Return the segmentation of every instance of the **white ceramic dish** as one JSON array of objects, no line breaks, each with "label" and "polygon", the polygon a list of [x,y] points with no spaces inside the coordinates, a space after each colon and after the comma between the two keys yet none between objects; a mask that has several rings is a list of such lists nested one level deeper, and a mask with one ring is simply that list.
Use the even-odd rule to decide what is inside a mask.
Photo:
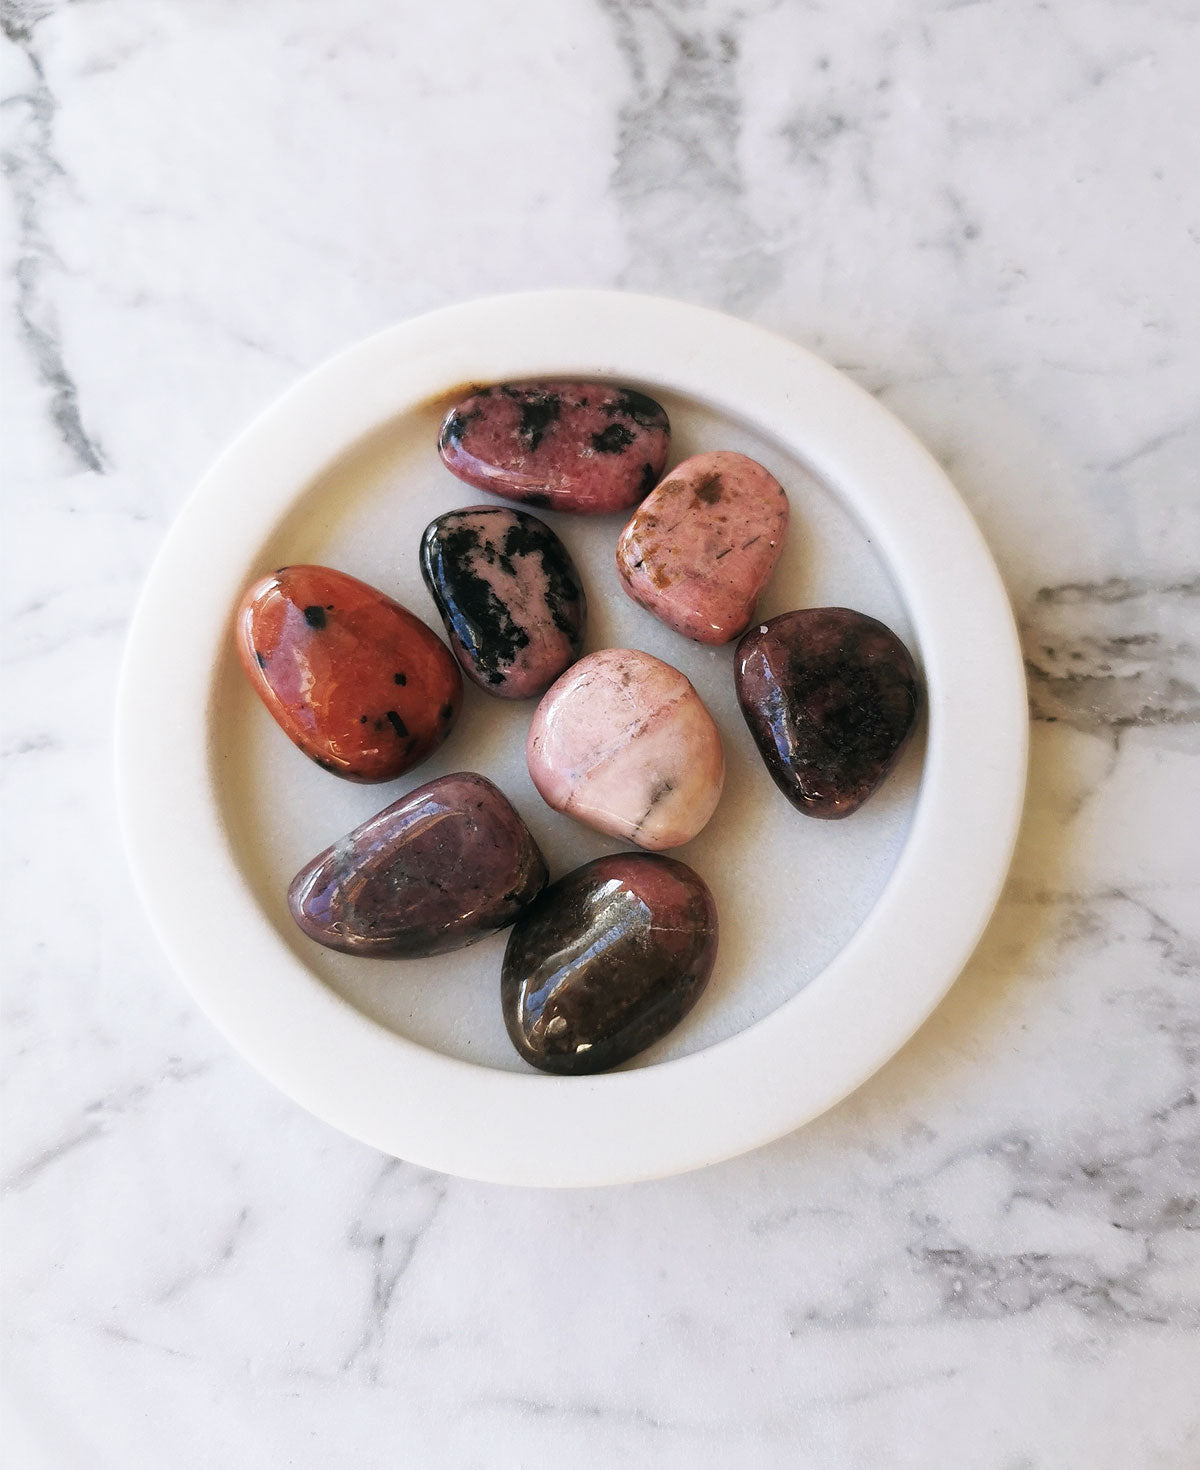
[{"label": "white ceramic dish", "polygon": [[[895,419],[842,374],[793,343],[718,313],[655,298],[581,289],[492,298],[436,312],[379,334],[326,363],[291,390],[233,443],[188,502],[156,562],[130,634],[118,705],[117,758],[120,807],[135,876],[167,954],[209,1016],[260,1070],[315,1115],[385,1151],[447,1172],[505,1183],[590,1186],[682,1172],[764,1144],[814,1117],[861,1083],[910,1037],[952,983],[985,927],[1006,874],[1023,804],[1027,732],[1025,678],[1010,609],[993,561],[967,510],[933,459]],[[714,710],[726,740],[732,779],[716,819],[681,855],[711,882],[721,911],[722,954],[708,994],[676,1034],[623,1070],[590,1078],[553,1078],[524,1069],[504,1040],[497,991],[503,935],[441,960],[391,964],[338,958],[303,939],[288,922],[281,889],[302,860],[404,791],[446,770],[481,769],[508,791],[546,849],[553,875],[615,845],[544,809],[524,776],[520,750],[533,705],[509,706],[470,693],[459,727],[436,758],[398,783],[363,788],[328,777],[293,749],[245,687],[232,659],[231,613],[251,577],[284,561],[325,561],[381,586],[438,626],[416,571],[416,535],[434,513],[484,499],[439,467],[431,431],[454,392],[467,383],[556,376],[604,377],[643,387],[668,403],[674,426],[672,461],[700,448],[743,447],[777,470],[793,502],[789,547],[760,613],[838,601],[884,618],[905,637],[923,665],[928,694],[927,737],[864,810],[844,823],[819,823],[793,812],[774,790],[735,711],[729,650],[703,650],[668,632],[624,597],[607,563],[622,519],[549,517],[582,565],[592,610],[588,646],[639,645],[683,667]]]}]

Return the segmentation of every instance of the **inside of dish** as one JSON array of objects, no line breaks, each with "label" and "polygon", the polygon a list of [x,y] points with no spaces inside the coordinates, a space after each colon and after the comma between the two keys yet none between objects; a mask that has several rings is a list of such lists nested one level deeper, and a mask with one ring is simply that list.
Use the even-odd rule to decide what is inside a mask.
[{"label": "inside of dish", "polygon": [[[706,879],[719,905],[720,949],[710,984],[696,1007],[675,1031],[627,1065],[636,1068],[697,1051],[737,1033],[780,1006],[817,975],[855,932],[879,896],[905,842],[919,785],[924,747],[923,723],[892,775],[862,809],[844,821],[819,821],[800,814],[776,791],[737,708],[732,671],[733,645],[707,649],[672,632],[625,596],[614,568],[614,547],[625,516],[577,517],[538,511],[566,543],[586,582],[589,610],[586,651],[612,646],[644,649],[684,671],[721,729],[728,767],[724,794],[712,820],[694,841],[672,852]],[[469,683],[456,729],[431,759],[394,783],[358,786],[325,773],[293,747],[258,701],[237,665],[231,642],[213,704],[212,759],[227,827],[243,873],[269,918],[311,971],[376,1022],[443,1054],[508,1070],[527,1070],[505,1035],[498,992],[506,932],[452,954],[421,960],[372,960],[337,954],[309,941],[294,927],[284,899],[291,877],[318,851],[417,785],[448,772],[475,769],[497,783],[521,813],[546,855],[553,879],[593,857],[629,848],[548,809],[534,789],[524,762],[525,735],[537,703],[492,700]],[[421,531],[439,513],[488,499],[453,477],[439,462],[435,442],[444,405],[440,401],[394,421],[316,480],[262,551],[258,570],[308,561],[340,568],[390,594],[441,633],[441,626],[417,565]],[[761,461],[781,481],[791,501],[791,521],[782,557],[758,609],[762,618],[802,606],[849,606],[886,622],[920,659],[904,607],[883,563],[840,500],[775,442],[717,412],[649,385],[644,385],[668,410],[673,428],[669,466],[702,449],[736,449]]]}]

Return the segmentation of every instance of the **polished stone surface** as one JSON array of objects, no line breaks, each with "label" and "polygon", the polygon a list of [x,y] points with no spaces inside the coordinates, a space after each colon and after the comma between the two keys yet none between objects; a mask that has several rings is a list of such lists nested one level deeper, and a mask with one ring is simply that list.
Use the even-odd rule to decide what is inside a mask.
[{"label": "polished stone surface", "polygon": [[538,707],[528,733],[527,758],[530,777],[548,805],[604,832],[655,851],[679,846],[695,837],[707,823],[720,799],[725,769],[722,741],[711,716],[688,679],[676,669],[643,651],[606,648],[579,661],[551,687]]},{"label": "polished stone surface", "polygon": [[553,884],[518,921],[509,938],[503,962],[501,995],[506,1027],[516,1049],[529,1064],[549,1072],[575,1075],[599,1072],[621,1064],[663,1037],[688,1013],[705,987],[716,959],[718,932],[716,906],[706,883],[684,863],[660,855],[627,852],[590,861]]},{"label": "polished stone surface", "polygon": [[694,455],[675,467],[633,514],[617,542],[616,565],[624,587],[633,599],[682,635],[706,644],[724,644],[738,637],[752,622],[757,604],[780,555],[789,519],[788,499],[781,485],[765,467],[742,453],[718,450]]},{"label": "polished stone surface", "polygon": [[236,631],[239,658],[255,690],[288,737],[323,769],[357,782],[380,782],[394,779],[426,759],[448,736],[461,704],[462,682],[458,667],[442,643],[421,620],[380,591],[340,571],[320,566],[289,566],[265,576],[247,590],[238,611]]},{"label": "polished stone surface", "polygon": [[423,534],[420,552],[422,574],[441,615],[453,651],[466,675],[486,692],[502,698],[521,699],[539,695],[582,653],[587,606],[582,580],[563,542],[544,522],[531,514],[503,507],[485,506],[449,512],[435,519]]},{"label": "polished stone surface", "polygon": [[814,817],[841,818],[855,812],[883,782],[913,731],[921,701],[921,684],[911,656],[892,630],[866,615],[844,608],[813,608],[785,613],[745,634],[735,652],[736,689],[743,714],[775,784],[798,809]]},{"label": "polished stone surface", "polygon": [[638,502],[654,487],[665,465],[671,436],[667,415],[660,405],[640,392],[606,383],[549,381],[540,383],[515,383],[478,389],[449,410],[437,443],[443,462],[455,475],[478,488],[534,506],[575,513],[597,514],[623,510]]},{"label": "polished stone surface", "polygon": [[446,775],[419,787],[366,821],[311,860],[294,878],[287,896],[293,917],[307,936],[326,947],[352,954],[384,958],[429,956],[464,947],[511,923],[545,886],[549,872],[537,844],[504,793],[482,775],[465,772]]}]

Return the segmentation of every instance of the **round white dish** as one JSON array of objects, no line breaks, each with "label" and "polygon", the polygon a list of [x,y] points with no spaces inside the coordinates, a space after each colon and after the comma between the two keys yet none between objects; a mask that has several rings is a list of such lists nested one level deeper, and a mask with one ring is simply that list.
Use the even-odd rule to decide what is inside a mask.
[{"label": "round white dish", "polygon": [[[678,302],[605,291],[563,290],[490,298],[428,314],[355,345],[299,382],[229,447],[184,508],[152,571],[130,633],[118,700],[117,767],[120,810],[134,874],[166,953],[208,1015],[255,1066],[315,1115],[386,1152],[450,1173],[516,1185],[600,1185],[683,1172],[766,1143],[821,1113],[865,1080],[917,1029],[959,973],[989,919],[1007,870],[1023,804],[1027,738],[1026,690],[1019,646],[1003,585],[976,525],[938,465],[905,428],[845,376],[792,342],[727,316]],[[507,790],[547,850],[553,875],[613,845],[544,810],[520,786],[520,745],[533,703],[500,713],[483,695],[434,761],[383,787],[353,787],[319,771],[290,746],[239,679],[232,653],[232,611],[253,576],[285,561],[326,561],[385,589],[437,627],[416,573],[416,530],[440,510],[486,499],[441,470],[429,428],[455,393],[470,383],[569,376],[609,378],[643,388],[667,402],[675,427],[671,461],[698,448],[745,447],[811,485],[793,498],[791,544],[802,548],[811,517],[815,552],[782,564],[760,614],[836,600],[885,617],[922,662],[928,697],[925,739],[877,797],[847,823],[817,823],[792,811],[774,789],[735,714],[728,650],[697,650],[631,605],[601,564],[623,520],[547,516],[582,562],[592,610],[588,646],[638,645],[683,667],[715,709],[738,777],[705,835],[678,853],[715,886],[727,969],[675,1036],[622,1070],[589,1078],[556,1078],[529,1071],[497,1043],[500,936],[436,962],[336,962],[289,925],[278,882],[321,846],[414,786],[446,770],[481,769]],[[800,938],[822,928],[827,930],[791,965]],[[831,551],[844,543],[848,571],[840,581]],[[872,553],[887,573],[871,582]]]}]

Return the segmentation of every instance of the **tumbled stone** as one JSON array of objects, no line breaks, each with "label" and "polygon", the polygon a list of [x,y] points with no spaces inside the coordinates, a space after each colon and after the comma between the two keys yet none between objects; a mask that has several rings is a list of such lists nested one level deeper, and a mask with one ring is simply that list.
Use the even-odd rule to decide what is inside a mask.
[{"label": "tumbled stone", "polygon": [[735,652],[736,690],[743,714],[775,784],[798,809],[816,817],[837,818],[851,814],[878,788],[898,758],[915,725],[920,699],[920,683],[914,663],[903,643],[885,625],[861,613],[842,608],[818,608],[785,613],[745,633]]},{"label": "tumbled stone", "polygon": [[676,631],[704,644],[722,644],[739,636],[752,622],[758,600],[779,558],[789,516],[788,500],[777,480],[752,458],[729,450],[696,455],[680,463],[637,509],[619,539],[616,554],[617,569],[628,595]]},{"label": "tumbled stone", "polygon": [[636,391],[602,382],[520,382],[478,389],[448,412],[439,436],[439,452],[446,466],[459,478],[480,489],[511,499],[560,511],[593,514],[623,510],[637,503],[654,487],[666,463],[670,434],[668,416],[657,402]]},{"label": "tumbled stone", "polygon": [[319,566],[293,566],[280,569],[252,585],[242,599],[235,626],[240,660],[257,693],[289,738],[323,769],[360,783],[392,780],[427,758],[448,735],[461,704],[462,680],[456,663],[438,637],[418,618],[383,593],[342,572]]},{"label": "tumbled stone", "polygon": [[420,957],[464,947],[511,923],[543,889],[549,876],[542,853],[518,814],[498,787],[478,774],[464,772],[441,777],[410,792],[314,858],[293,880],[288,895],[290,911],[304,933],[326,947],[351,954],[380,957]]},{"label": "tumbled stone", "polygon": [[502,507],[484,506],[449,512],[433,521],[423,533],[420,556],[422,573],[446,626],[451,648],[467,676],[488,693],[511,700],[540,695],[581,654],[586,618],[586,600],[581,579],[562,541],[543,521],[527,513]]},{"label": "tumbled stone", "polygon": [[537,708],[527,738],[527,761],[533,783],[549,805],[597,829],[652,850],[671,848],[691,840],[705,826],[719,801],[724,779],[724,756],[720,736],[709,712],[684,674],[646,653],[632,650],[606,649],[581,659],[552,686]]},{"label": "tumbled stone", "polygon": [[509,937],[502,969],[501,998],[507,1031],[520,1055],[535,1067],[558,1074],[591,1074],[621,1064],[664,1036],[688,1013],[705,987],[717,956],[718,922],[712,894],[696,873],[678,860],[656,855],[626,853],[590,861],[549,887],[519,920]]}]

